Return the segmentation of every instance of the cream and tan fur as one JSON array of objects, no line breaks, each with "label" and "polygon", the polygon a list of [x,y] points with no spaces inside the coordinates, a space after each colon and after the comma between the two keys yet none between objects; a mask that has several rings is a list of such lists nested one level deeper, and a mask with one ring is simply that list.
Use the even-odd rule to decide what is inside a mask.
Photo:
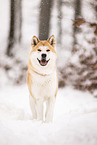
[{"label": "cream and tan fur", "polygon": [[[27,75],[27,82],[30,95],[30,103],[33,119],[42,120],[43,120],[44,109],[43,105],[45,101],[46,102],[46,106],[45,121],[48,122],[52,121],[53,117],[54,107],[56,96],[58,88],[58,81],[56,65],[56,61],[57,57],[55,45],[56,45],[56,43],[54,35],[52,35],[49,39],[45,41],[41,41],[35,36],[33,36],[31,43],[32,48],[29,55],[29,59]],[[42,57],[43,55],[43,59]],[[45,56],[45,60],[44,58]]]}]

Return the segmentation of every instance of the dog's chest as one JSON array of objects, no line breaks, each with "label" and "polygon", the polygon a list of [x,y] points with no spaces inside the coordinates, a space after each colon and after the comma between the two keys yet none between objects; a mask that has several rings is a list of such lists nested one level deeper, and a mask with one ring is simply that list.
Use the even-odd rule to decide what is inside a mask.
[{"label": "dog's chest", "polygon": [[57,86],[57,79],[56,72],[53,73],[53,74],[45,76],[42,76],[37,74],[33,74],[32,85],[31,86],[32,94],[33,94],[36,99],[37,97],[37,99],[42,97],[42,98],[46,99],[55,95],[55,93]]}]

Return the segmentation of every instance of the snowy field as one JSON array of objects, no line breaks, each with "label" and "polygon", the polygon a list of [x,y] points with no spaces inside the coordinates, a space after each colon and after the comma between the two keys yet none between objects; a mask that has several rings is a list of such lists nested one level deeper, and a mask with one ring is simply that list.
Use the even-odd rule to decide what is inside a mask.
[{"label": "snowy field", "polygon": [[29,95],[28,90],[26,85],[21,85],[23,86],[16,86],[2,87],[0,91],[0,145],[54,145],[97,145],[97,98],[93,97],[90,93],[86,92],[83,92],[72,89],[74,88],[67,87],[63,89],[59,89],[56,102],[54,115],[54,119],[53,123],[44,123],[40,121],[32,120],[31,119],[31,114],[29,106]]},{"label": "snowy field", "polygon": [[[0,145],[97,145],[97,98],[88,92],[84,92],[76,90],[70,87],[62,88],[64,89],[59,89],[57,97],[55,106],[54,119],[52,123],[44,123],[40,121],[31,120],[31,113],[29,103],[29,94],[28,89],[26,84],[21,86],[14,86],[10,85],[5,87],[6,81],[8,85],[10,81],[6,77],[6,71],[1,68],[0,71]],[[14,79],[18,76],[20,72],[21,65],[14,63],[14,61],[19,60],[23,60],[22,68],[25,63],[27,66],[28,57],[30,46],[30,42],[33,35],[38,35],[39,13],[40,0],[35,1],[31,0],[23,0],[23,9],[22,11],[23,15],[22,36],[22,40],[23,46],[16,48],[15,53],[16,60],[12,60],[4,56],[3,57],[3,53],[6,49],[8,37],[9,27],[8,23],[9,23],[9,0],[2,0],[0,7],[0,18],[1,22],[0,29],[0,59],[4,67],[7,63],[9,66],[13,66],[13,72],[9,70],[8,75],[10,80]],[[57,48],[58,54],[58,67],[64,67],[64,65],[70,62],[79,66],[79,56],[80,52],[72,55],[71,51],[72,47],[72,19],[74,19],[74,12],[73,7],[68,7],[64,5],[62,10],[64,19],[62,21],[62,25],[63,31],[62,35],[64,36],[62,41],[64,45],[64,49]],[[91,0],[83,1],[83,5],[82,16],[88,21],[94,22],[96,16],[92,9],[90,5]],[[55,34],[57,40],[58,35],[57,28],[57,19],[58,13],[57,9],[56,0],[52,13],[52,19],[51,24],[50,35]],[[93,47],[85,41],[84,36],[79,34],[78,40],[78,44],[86,48],[86,53],[92,53]],[[92,33],[89,35],[85,32],[89,30],[84,25],[83,33],[86,33],[87,38],[91,39]],[[73,77],[74,82],[78,74],[74,71],[75,76]],[[88,1],[89,6],[86,5]]]}]

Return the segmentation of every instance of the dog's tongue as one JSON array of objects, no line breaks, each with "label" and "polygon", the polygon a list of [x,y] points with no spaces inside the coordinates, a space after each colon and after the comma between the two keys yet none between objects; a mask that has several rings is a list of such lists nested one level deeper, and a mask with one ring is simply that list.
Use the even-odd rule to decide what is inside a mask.
[{"label": "dog's tongue", "polygon": [[48,62],[44,59],[40,61],[41,65],[45,66],[47,63]]}]

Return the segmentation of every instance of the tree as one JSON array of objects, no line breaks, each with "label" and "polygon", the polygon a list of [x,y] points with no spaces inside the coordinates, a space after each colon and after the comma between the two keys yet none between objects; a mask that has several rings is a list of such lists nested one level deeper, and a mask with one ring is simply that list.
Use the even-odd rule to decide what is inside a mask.
[{"label": "tree", "polygon": [[[75,18],[74,18],[76,22],[76,19],[80,17],[81,13],[81,0],[75,0],[75,4],[74,2],[75,8]],[[77,44],[76,35],[79,29],[79,27],[78,29],[75,25],[73,31],[74,38],[74,42],[73,46],[75,46]]]},{"label": "tree", "polygon": [[95,0],[96,4],[95,6],[96,14],[96,19],[97,17],[97,0]]},{"label": "tree", "polygon": [[[58,8],[58,35],[57,42],[61,47],[62,41],[62,0],[58,0],[58,6],[57,4]],[[60,36],[60,40],[59,38]]]},{"label": "tree", "polygon": [[22,17],[22,12],[21,8],[22,4],[22,0],[10,0],[10,27],[8,39],[8,40],[7,55],[10,56],[11,56],[12,49],[15,43],[19,43],[21,40],[21,31]]},{"label": "tree", "polygon": [[40,18],[39,23],[40,21],[39,26],[39,38],[40,40],[44,40],[48,39],[49,34],[50,24],[51,10],[53,2],[53,0],[41,0],[41,4],[40,9],[41,7],[40,14]]}]

